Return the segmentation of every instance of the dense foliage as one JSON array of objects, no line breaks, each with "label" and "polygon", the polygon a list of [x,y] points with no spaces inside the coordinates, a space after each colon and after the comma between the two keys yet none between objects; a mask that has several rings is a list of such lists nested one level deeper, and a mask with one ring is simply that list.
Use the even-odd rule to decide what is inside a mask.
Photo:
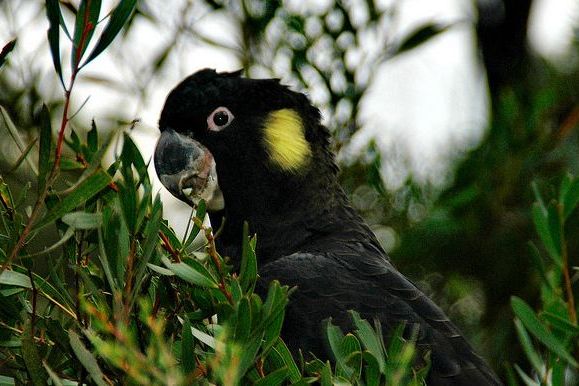
[{"label": "dense foliage", "polygon": [[[74,121],[76,113],[69,110],[72,89],[84,67],[108,49],[139,18],[150,18],[145,1],[123,0],[108,15],[101,10],[101,1],[81,1],[78,8],[65,1],[47,0],[48,44],[63,98],[43,104],[34,81],[19,88],[1,75],[18,40],[6,43],[0,56],[0,124],[19,147],[16,160],[1,159],[0,189],[0,383],[67,384],[91,383],[170,384],[210,383],[221,384],[420,384],[428,368],[412,369],[415,348],[397,332],[384,345],[380,327],[351,314],[357,330],[343,333],[329,322],[325,332],[336,362],[308,361],[289,352],[279,335],[284,309],[292,289],[273,283],[265,300],[253,293],[260,258],[254,253],[258,235],[244,235],[242,270],[234,273],[227,258],[214,249],[214,232],[203,222],[204,208],[200,205],[184,238],[179,238],[163,218],[162,205],[151,186],[146,163],[129,135],[107,135],[94,123]],[[569,66],[563,73],[521,49],[521,36],[508,29],[525,27],[531,0],[515,12],[507,5],[505,26],[492,30],[481,15],[477,30],[490,85],[492,115],[488,134],[479,147],[459,160],[453,182],[435,194],[410,180],[401,191],[389,192],[380,179],[381,158],[372,145],[358,162],[343,169],[342,180],[350,194],[371,190],[375,199],[359,208],[375,222],[392,225],[401,237],[392,257],[402,271],[412,273],[431,296],[459,323],[510,384],[575,384],[578,380],[579,332],[575,299],[579,248],[579,178],[579,158],[578,67]],[[393,15],[378,10],[372,1],[359,2],[367,8],[365,23],[356,22],[350,5],[338,1],[316,16],[285,9],[282,2],[203,2],[208,10],[232,14],[243,33],[239,59],[249,73],[263,68],[278,77],[277,58],[289,54],[285,68],[305,88],[323,89],[329,97],[324,109],[339,148],[358,130],[358,105],[379,62],[415,48],[448,28],[431,24],[420,27],[405,38],[368,54],[363,65],[348,65],[348,50],[359,48],[362,34],[383,32],[380,24]],[[207,41],[198,31],[181,27],[151,68],[151,74],[159,72],[178,39],[188,36]],[[426,206],[428,214],[416,221],[410,212],[416,203]],[[475,307],[461,308],[473,293],[482,292]],[[483,318],[469,324],[466,316],[475,309]],[[117,149],[113,163],[102,159],[109,148]],[[330,51],[330,62],[314,54],[323,48]],[[63,12],[73,13],[74,25],[67,24]],[[505,37],[489,48],[488,41],[496,42],[497,30]],[[71,56],[70,69],[60,58]],[[278,34],[268,33],[275,24]]]}]

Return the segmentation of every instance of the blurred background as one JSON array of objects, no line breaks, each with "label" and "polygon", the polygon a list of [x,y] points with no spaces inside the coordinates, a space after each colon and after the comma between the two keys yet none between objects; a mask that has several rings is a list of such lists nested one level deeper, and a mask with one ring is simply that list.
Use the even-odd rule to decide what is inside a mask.
[{"label": "blurred background", "polygon": [[[341,179],[355,207],[364,215],[396,265],[440,305],[500,373],[507,363],[525,363],[513,330],[510,295],[518,295],[532,304],[539,298],[539,277],[531,266],[526,242],[537,238],[532,225],[530,207],[534,200],[533,187],[552,196],[565,173],[579,175],[579,3],[575,0],[485,0],[281,1],[139,0],[136,13],[118,41],[80,74],[72,96],[73,127],[78,133],[90,129],[91,119],[111,135],[128,129],[137,120],[131,134],[149,160],[158,134],[156,123],[168,92],[184,77],[207,66],[225,72],[242,68],[250,77],[275,77],[308,95],[323,112],[324,121],[333,133],[335,150],[342,170]],[[46,36],[47,24],[43,1],[0,0],[0,46],[16,38],[16,46],[0,72],[0,104],[18,127],[34,139],[39,108],[46,102],[56,119],[62,112],[63,93],[54,71]],[[0,174],[25,184],[30,177],[26,162],[14,169],[17,146],[7,133],[6,122],[0,118]],[[177,230],[184,230],[191,209],[175,200],[157,183],[165,208],[164,215]],[[571,265],[579,264],[579,223],[575,215],[568,239]],[[73,24],[79,1],[60,0],[68,24]],[[115,1],[103,1],[103,9],[111,9]]]}]

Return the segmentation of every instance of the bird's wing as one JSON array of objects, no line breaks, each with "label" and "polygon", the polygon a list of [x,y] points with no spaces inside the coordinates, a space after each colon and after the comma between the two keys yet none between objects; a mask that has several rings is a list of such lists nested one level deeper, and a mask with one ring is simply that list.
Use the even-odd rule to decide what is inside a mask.
[{"label": "bird's wing", "polygon": [[260,268],[260,280],[257,291],[264,294],[269,282],[275,279],[286,285],[298,287],[290,299],[282,332],[285,342],[295,351],[300,348],[322,358],[327,357],[327,349],[321,322],[329,317],[345,331],[351,331],[353,327],[348,310],[357,310],[363,318],[370,320],[377,319],[381,322],[383,330],[386,334],[404,322],[410,332],[418,327],[417,345],[424,350],[430,350],[432,362],[428,385],[497,385],[501,383],[482,359],[477,355],[442,311],[426,296],[381,256],[363,256],[346,253],[295,253],[266,264]]}]

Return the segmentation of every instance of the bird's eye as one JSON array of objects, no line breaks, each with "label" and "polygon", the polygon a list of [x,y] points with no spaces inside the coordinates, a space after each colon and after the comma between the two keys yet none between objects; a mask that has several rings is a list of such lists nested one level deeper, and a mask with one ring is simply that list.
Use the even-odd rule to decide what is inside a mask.
[{"label": "bird's eye", "polygon": [[207,119],[208,129],[212,131],[221,131],[230,124],[234,120],[234,116],[227,107],[218,107],[209,115]]}]

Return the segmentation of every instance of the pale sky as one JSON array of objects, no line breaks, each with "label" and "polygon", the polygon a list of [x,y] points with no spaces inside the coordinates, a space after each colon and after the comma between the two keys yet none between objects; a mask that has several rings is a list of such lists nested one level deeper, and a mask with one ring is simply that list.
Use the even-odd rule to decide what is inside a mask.
[{"label": "pale sky", "polygon": [[[393,151],[407,155],[413,174],[418,180],[436,182],[446,175],[450,160],[448,156],[475,146],[482,136],[488,114],[485,80],[478,67],[474,33],[467,22],[455,27],[410,53],[398,57],[381,65],[370,88],[361,105],[362,128],[341,156],[345,160],[349,154],[364,147],[370,138],[375,138],[385,153],[384,178],[390,188],[397,188],[406,178],[406,168],[399,164],[401,158],[391,157]],[[79,107],[86,98],[91,97],[79,116],[89,124],[92,117],[99,118],[122,110],[127,118],[140,118],[141,122],[134,136],[146,158],[151,157],[158,134],[157,120],[168,92],[184,77],[201,68],[213,67],[219,70],[234,70],[240,67],[231,51],[206,46],[183,36],[179,37],[177,55],[170,57],[165,70],[153,79],[139,79],[147,88],[147,95],[141,99],[134,90],[118,89],[131,83],[136,75],[127,66],[144,70],[136,72],[138,77],[147,73],[145,66],[171,41],[172,31],[184,8],[185,1],[171,1],[177,6],[167,7],[167,0],[151,2],[151,10],[162,22],[160,27],[140,17],[124,43],[115,45],[86,67],[75,88],[72,105]],[[42,91],[47,100],[61,95],[45,40],[47,23],[43,17],[35,17],[41,8],[40,2],[14,0],[0,4],[0,45],[18,34],[18,45],[9,59],[24,71],[33,66],[42,70],[46,77]],[[556,61],[564,62],[568,56],[573,24],[579,19],[579,3],[575,0],[537,0],[528,37],[531,45],[539,54]],[[472,6],[463,0],[400,0],[401,7],[396,30],[403,35],[424,21],[434,20],[442,23],[474,18]],[[232,22],[225,17],[211,13],[194,13],[195,27],[231,46],[236,44],[235,31]],[[177,230],[181,232],[190,213],[189,207],[175,200],[161,187],[151,166],[151,173],[162,196],[166,212],[165,217],[172,219]],[[102,14],[115,2],[104,0]],[[110,80],[92,83],[88,77]],[[304,2],[289,1],[289,6],[300,6]],[[63,66],[67,66],[70,58],[62,58]],[[312,99],[316,100],[315,92],[311,92]]]}]

